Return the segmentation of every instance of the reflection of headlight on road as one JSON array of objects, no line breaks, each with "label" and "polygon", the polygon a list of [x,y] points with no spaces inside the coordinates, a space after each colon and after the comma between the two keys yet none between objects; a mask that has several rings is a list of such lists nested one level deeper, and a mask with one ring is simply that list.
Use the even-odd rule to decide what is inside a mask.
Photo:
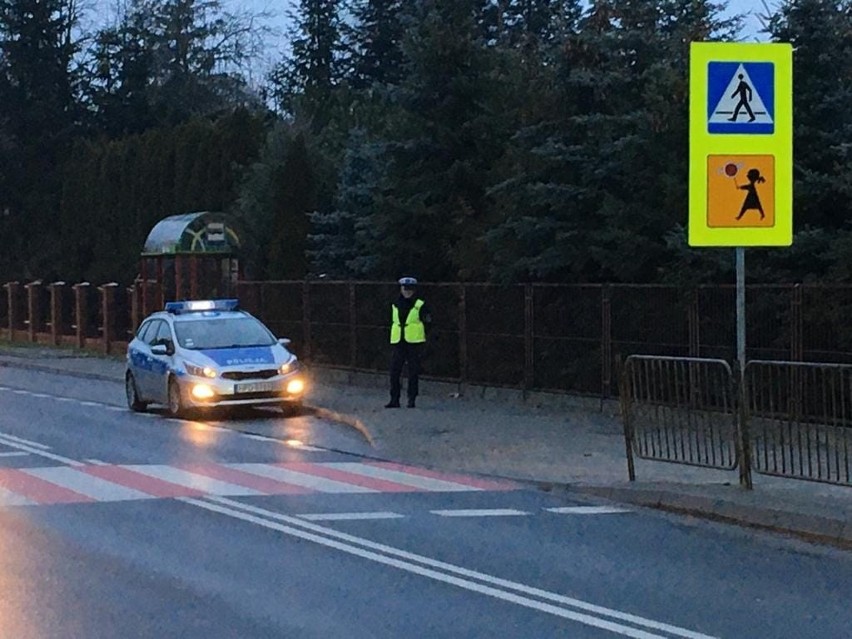
[{"label": "reflection of headlight on road", "polygon": [[209,399],[213,397],[214,393],[213,389],[209,386],[205,384],[197,384],[192,387],[191,393],[194,398],[203,400],[204,399]]},{"label": "reflection of headlight on road", "polygon": [[289,381],[286,387],[287,394],[299,394],[303,392],[305,387],[304,382],[300,379],[294,379]]}]

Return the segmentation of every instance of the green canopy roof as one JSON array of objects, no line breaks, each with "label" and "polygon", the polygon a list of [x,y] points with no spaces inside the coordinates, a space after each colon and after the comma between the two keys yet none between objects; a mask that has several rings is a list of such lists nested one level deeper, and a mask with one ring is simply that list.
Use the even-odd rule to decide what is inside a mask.
[{"label": "green canopy roof", "polygon": [[216,212],[194,212],[164,218],[153,227],[145,242],[142,255],[148,256],[168,254],[236,254],[241,246],[240,235],[226,215]]}]

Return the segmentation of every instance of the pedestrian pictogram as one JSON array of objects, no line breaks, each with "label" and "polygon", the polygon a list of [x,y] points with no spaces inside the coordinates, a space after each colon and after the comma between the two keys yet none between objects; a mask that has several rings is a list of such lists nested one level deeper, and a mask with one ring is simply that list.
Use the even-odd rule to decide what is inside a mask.
[{"label": "pedestrian pictogram", "polygon": [[708,66],[708,132],[714,134],[774,134],[774,64],[766,62],[739,63],[735,62],[710,62]]},{"label": "pedestrian pictogram", "polygon": [[771,155],[712,155],[707,157],[707,226],[711,228],[766,228],[775,226],[775,158]]}]

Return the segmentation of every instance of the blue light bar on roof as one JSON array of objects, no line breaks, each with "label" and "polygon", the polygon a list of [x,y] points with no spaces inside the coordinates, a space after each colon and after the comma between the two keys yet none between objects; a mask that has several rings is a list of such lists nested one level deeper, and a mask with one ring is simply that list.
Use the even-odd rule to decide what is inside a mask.
[{"label": "blue light bar on roof", "polygon": [[221,299],[219,300],[201,300],[174,302],[168,302],[165,306],[165,311],[174,314],[181,314],[193,312],[212,311],[234,311],[238,309],[238,299]]}]

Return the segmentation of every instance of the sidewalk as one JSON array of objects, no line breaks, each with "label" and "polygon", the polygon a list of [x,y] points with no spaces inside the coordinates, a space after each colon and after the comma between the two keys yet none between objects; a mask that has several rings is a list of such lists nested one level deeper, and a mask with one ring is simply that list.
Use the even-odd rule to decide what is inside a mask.
[{"label": "sidewalk", "polygon": [[[452,385],[421,381],[422,393],[416,409],[383,409],[387,399],[385,375],[358,375],[356,379],[344,372],[316,369],[307,403],[320,417],[332,418],[359,430],[372,444],[375,457],[445,470],[489,475],[531,482],[547,490],[562,490],[772,530],[804,538],[852,548],[852,488],[754,474],[754,491],[740,489],[737,473],[640,460],[636,460],[637,482],[628,482],[622,426],[615,405],[590,402],[584,407],[571,406],[570,398],[540,396],[524,402],[516,392],[490,390],[460,399]],[[0,348],[0,367],[18,367],[57,372],[96,379],[123,381],[124,364],[120,359],[42,347],[5,347]]]}]

